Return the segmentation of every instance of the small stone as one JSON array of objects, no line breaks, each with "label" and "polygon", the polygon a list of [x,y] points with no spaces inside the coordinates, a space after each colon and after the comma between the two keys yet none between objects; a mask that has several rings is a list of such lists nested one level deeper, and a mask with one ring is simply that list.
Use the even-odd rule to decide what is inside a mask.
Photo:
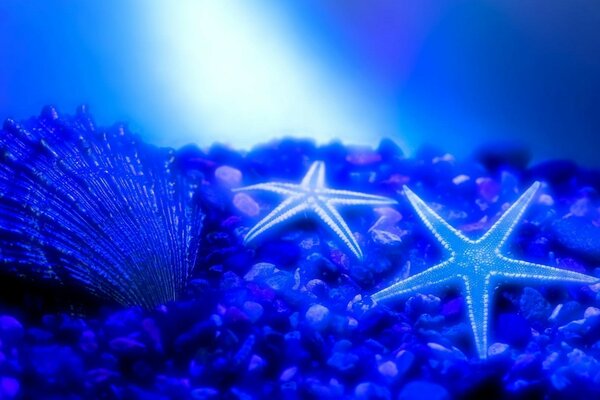
[{"label": "small stone", "polygon": [[330,312],[328,308],[322,305],[318,304],[314,304],[308,309],[305,315],[306,322],[315,330],[322,330],[326,328],[329,322]]},{"label": "small stone", "polygon": [[500,194],[501,190],[500,184],[494,180],[486,177],[478,178],[477,177],[476,181],[478,188],[479,194],[483,200],[489,203],[493,203],[497,201]]},{"label": "small stone", "polygon": [[260,208],[257,202],[249,195],[243,192],[239,192],[234,195],[233,200],[233,204],[239,211],[248,216],[253,217],[257,216],[260,212]]},{"label": "small stone", "polygon": [[258,263],[253,265],[249,271],[244,275],[244,280],[249,281],[264,281],[275,273],[276,269],[274,264],[269,263]]},{"label": "small stone", "polygon": [[520,298],[520,309],[521,313],[528,321],[536,323],[543,323],[547,319],[551,312],[551,308],[549,303],[545,299],[537,290],[529,287],[525,287],[523,293]]},{"label": "small stone", "polygon": [[554,205],[554,201],[553,197],[548,194],[544,194],[541,194],[538,199],[538,203],[544,205],[548,206],[552,206]]},{"label": "small stone", "polygon": [[388,162],[403,158],[403,154],[404,155],[402,150],[395,141],[389,138],[383,138],[379,143],[377,149],[377,153],[379,153],[384,161]]},{"label": "small stone", "polygon": [[389,389],[371,382],[362,382],[355,387],[354,393],[355,399],[362,400],[386,400],[391,399],[391,394]]},{"label": "small stone", "polygon": [[405,385],[402,389],[397,400],[447,400],[451,398],[448,392],[443,386],[430,382],[421,380],[413,381]]},{"label": "small stone", "polygon": [[98,345],[95,332],[91,330],[85,330],[81,335],[79,342],[79,346],[81,350],[85,353],[93,353],[98,349]]},{"label": "small stone", "polygon": [[14,344],[20,341],[23,337],[25,332],[22,324],[15,318],[11,316],[7,315],[2,315],[0,318],[0,339],[4,345],[10,344]]},{"label": "small stone", "polygon": [[369,232],[374,243],[384,246],[399,246],[402,242],[401,238],[403,233],[397,228],[390,228],[390,230],[371,229]]},{"label": "small stone", "polygon": [[327,365],[341,372],[346,372],[354,369],[356,365],[360,360],[356,354],[348,352],[334,352],[327,362]]},{"label": "small stone", "polygon": [[418,295],[410,297],[407,301],[405,305],[405,310],[407,314],[414,317],[426,313],[432,315],[437,314],[440,310],[441,301],[439,297],[429,294],[418,294]]},{"label": "small stone", "polygon": [[569,218],[557,219],[552,225],[552,230],[556,239],[561,245],[577,254],[596,261],[600,261],[600,227],[596,226],[591,220],[585,217],[578,217],[574,216]]},{"label": "small stone", "polygon": [[489,357],[493,357],[501,355],[507,353],[505,352],[509,349],[509,345],[504,343],[497,343],[499,342],[492,344],[488,349],[488,355]]},{"label": "small stone", "polygon": [[558,364],[559,359],[561,355],[557,352],[552,352],[552,353],[548,355],[542,363],[542,366],[544,370],[548,370],[553,369],[556,364]]},{"label": "small stone", "polygon": [[12,377],[4,376],[0,378],[0,399],[12,399],[17,397],[20,391],[20,381]]},{"label": "small stone", "polygon": [[266,363],[263,358],[255,354],[253,354],[250,359],[248,366],[248,371],[256,371],[262,369],[266,364]]},{"label": "small stone", "polygon": [[242,179],[242,175],[241,171],[235,168],[225,165],[217,168],[214,174],[217,181],[221,184],[227,187],[235,187],[240,185]]},{"label": "small stone", "polygon": [[381,155],[375,152],[369,147],[361,147],[358,146],[354,147],[348,147],[349,152],[346,157],[346,161],[352,165],[361,166],[372,164],[381,161]]},{"label": "small stone", "polygon": [[246,301],[243,305],[243,310],[246,315],[251,322],[254,323],[260,319],[264,312],[263,306],[259,303],[251,301]]},{"label": "small stone", "polygon": [[573,301],[569,301],[565,303],[558,304],[552,312],[548,319],[548,320],[557,324],[561,325],[573,320],[581,317],[582,310],[582,306],[577,302]]},{"label": "small stone", "polygon": [[210,387],[204,387],[202,388],[198,388],[191,391],[191,398],[195,400],[210,400],[219,398],[219,392],[217,389]]},{"label": "small stone", "polygon": [[142,343],[132,338],[126,337],[119,337],[110,341],[109,346],[116,354],[121,355],[136,355],[145,352],[146,346]]},{"label": "small stone", "polygon": [[119,374],[109,369],[105,368],[98,368],[92,369],[87,371],[86,374],[85,379],[88,384],[95,385],[103,384],[118,376]]},{"label": "small stone", "polygon": [[286,369],[281,373],[280,377],[280,381],[285,382],[289,381],[294,378],[298,371],[298,367],[291,367]]},{"label": "small stone", "polygon": [[392,379],[396,377],[398,374],[398,369],[396,365],[393,361],[387,361],[379,365],[378,370],[382,376]]},{"label": "small stone", "polygon": [[454,185],[459,185],[470,180],[470,178],[468,175],[460,174],[462,175],[458,175],[452,179],[452,181]]},{"label": "small stone", "polygon": [[595,307],[589,307],[585,310],[584,315],[584,319],[594,318],[600,316],[600,309],[599,309]]}]

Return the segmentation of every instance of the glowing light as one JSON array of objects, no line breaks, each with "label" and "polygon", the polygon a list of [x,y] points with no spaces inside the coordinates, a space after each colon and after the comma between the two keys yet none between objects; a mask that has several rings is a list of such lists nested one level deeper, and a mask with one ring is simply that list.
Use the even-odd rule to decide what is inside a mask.
[{"label": "glowing light", "polygon": [[154,36],[145,60],[158,90],[151,95],[161,99],[156,101],[176,119],[184,118],[184,130],[157,138],[170,145],[178,145],[193,141],[206,145],[215,140],[245,147],[270,138],[288,135],[312,137],[322,142],[334,138],[357,143],[374,143],[384,132],[378,113],[355,84],[329,68],[295,33],[283,14],[272,4],[237,0],[225,1],[202,1],[182,0],[171,3],[168,7],[148,6],[146,18]]}]

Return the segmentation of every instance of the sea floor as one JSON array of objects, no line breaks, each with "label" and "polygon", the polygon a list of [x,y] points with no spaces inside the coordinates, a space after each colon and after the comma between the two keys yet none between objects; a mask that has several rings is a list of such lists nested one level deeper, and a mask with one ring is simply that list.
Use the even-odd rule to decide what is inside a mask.
[{"label": "sea floor", "polygon": [[[309,140],[283,139],[242,152],[217,144],[205,151],[191,145],[176,151],[177,170],[196,182],[200,205],[205,214],[199,259],[182,299],[154,309],[124,308],[82,293],[78,288],[52,287],[4,276],[0,285],[0,398],[55,399],[160,399],[345,398],[368,399],[533,398],[597,398],[600,394],[600,286],[563,285],[501,286],[495,293],[491,317],[489,358],[478,359],[461,292],[452,289],[418,294],[396,302],[375,305],[368,296],[394,282],[425,270],[443,260],[446,254],[402,195],[402,185],[407,185],[446,220],[472,239],[481,236],[533,181],[542,181],[542,189],[506,245],[506,253],[519,259],[600,276],[600,172],[584,169],[571,162],[559,161],[531,164],[526,152],[517,148],[488,148],[463,161],[430,146],[407,158],[391,139],[374,148],[346,146],[340,143],[318,146]],[[334,235],[311,218],[300,218],[272,229],[246,246],[242,240],[249,229],[282,200],[279,196],[253,192],[234,192],[233,188],[269,181],[298,182],[315,159],[326,163],[326,180],[329,187],[386,196],[399,202],[392,206],[339,208],[365,255],[360,261]]]}]

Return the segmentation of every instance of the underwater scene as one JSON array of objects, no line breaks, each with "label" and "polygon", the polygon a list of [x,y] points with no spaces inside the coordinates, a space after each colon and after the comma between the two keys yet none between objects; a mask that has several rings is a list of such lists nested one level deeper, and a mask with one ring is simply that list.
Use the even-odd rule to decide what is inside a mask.
[{"label": "underwater scene", "polygon": [[0,293],[0,399],[394,399],[403,400],[600,398],[600,128],[600,5],[590,1],[361,1],[274,2],[231,0],[131,1],[0,1]]}]

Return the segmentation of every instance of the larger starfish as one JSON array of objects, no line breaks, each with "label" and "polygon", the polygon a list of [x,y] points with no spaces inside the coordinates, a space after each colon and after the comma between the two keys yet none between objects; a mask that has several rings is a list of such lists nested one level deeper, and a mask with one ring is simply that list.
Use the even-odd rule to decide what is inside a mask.
[{"label": "larger starfish", "polygon": [[358,259],[362,259],[363,253],[350,229],[335,206],[366,205],[385,205],[397,203],[396,201],[384,197],[343,190],[328,189],[325,184],[325,164],[321,161],[314,161],[300,184],[296,184],[276,182],[263,183],[235,189],[235,191],[261,190],[275,193],[288,197],[260,221],[248,232],[245,238],[245,243],[248,243],[275,226],[285,222],[303,212],[309,211],[316,215],[329,229],[333,231]]},{"label": "larger starfish", "polygon": [[493,292],[499,284],[508,281],[517,281],[528,284],[536,281],[545,282],[569,282],[589,285],[598,282],[598,278],[575,272],[509,258],[501,254],[502,247],[529,205],[540,186],[540,182],[535,182],[501,217],[479,240],[470,240],[446,222],[409,189],[404,187],[405,194],[419,216],[450,255],[447,260],[424,271],[392,285],[372,295],[372,299],[376,302],[384,300],[394,299],[425,290],[439,288],[449,285],[454,285],[460,288],[467,304],[468,315],[479,357],[483,359],[487,357],[490,303],[493,299]]}]

